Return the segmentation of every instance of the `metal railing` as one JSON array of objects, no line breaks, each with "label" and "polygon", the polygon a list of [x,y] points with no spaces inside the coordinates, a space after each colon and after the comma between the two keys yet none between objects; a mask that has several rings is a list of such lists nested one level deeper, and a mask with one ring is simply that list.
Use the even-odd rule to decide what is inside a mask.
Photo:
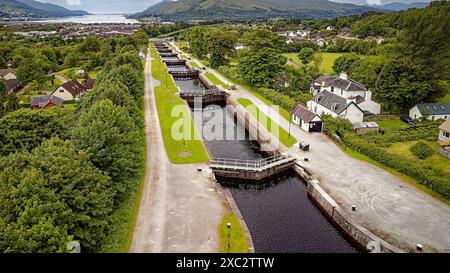
[{"label": "metal railing", "polygon": [[274,156],[259,160],[244,160],[240,159],[220,158],[212,158],[209,164],[212,167],[220,168],[243,169],[262,169],[274,165],[278,165],[274,163],[279,163],[281,164],[286,162],[294,161],[295,159],[294,157],[287,155],[276,155]]},{"label": "metal railing", "polygon": [[226,92],[224,92],[218,89],[208,89],[206,90],[188,91],[181,91],[180,94],[181,97],[202,97],[208,95],[220,95]]}]

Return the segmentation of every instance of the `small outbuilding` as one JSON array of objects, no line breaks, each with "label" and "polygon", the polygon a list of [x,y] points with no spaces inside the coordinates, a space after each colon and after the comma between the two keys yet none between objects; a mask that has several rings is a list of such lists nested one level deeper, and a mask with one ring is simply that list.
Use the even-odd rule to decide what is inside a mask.
[{"label": "small outbuilding", "polygon": [[375,122],[358,122],[353,124],[353,129],[357,135],[361,135],[369,133],[378,133],[379,131],[379,125]]},{"label": "small outbuilding", "polygon": [[310,111],[305,107],[299,104],[292,110],[292,121],[296,124],[300,126],[301,128],[307,132],[322,132],[323,125],[323,121],[319,115],[315,113]]}]

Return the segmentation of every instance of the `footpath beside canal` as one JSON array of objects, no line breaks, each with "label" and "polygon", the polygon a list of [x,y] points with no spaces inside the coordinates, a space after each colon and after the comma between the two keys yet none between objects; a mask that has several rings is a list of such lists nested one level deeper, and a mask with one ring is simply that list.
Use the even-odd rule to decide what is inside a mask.
[{"label": "footpath beside canal", "polygon": [[220,192],[220,188],[209,178],[209,174],[205,172],[199,172],[198,168],[208,169],[206,164],[191,164],[177,165],[170,163],[166,154],[160,127],[153,90],[159,83],[151,76],[151,60],[149,54],[146,61],[145,76],[146,80],[145,95],[145,112],[147,151],[145,183],[130,252],[146,253],[151,252],[217,252],[219,248],[218,235],[218,227],[223,217],[229,210],[225,196]]},{"label": "footpath beside canal", "polygon": [[[289,152],[299,155],[299,162],[303,168],[312,174],[312,178],[336,203],[341,211],[350,221],[382,239],[396,248],[409,252],[416,252],[416,244],[422,244],[425,252],[450,252],[450,207],[426,194],[394,175],[369,163],[361,161],[351,157],[345,153],[323,134],[312,134],[302,131],[299,127],[292,125],[281,115],[245,89],[238,85],[237,90],[231,92],[231,96],[236,99],[241,98],[249,99],[254,104],[267,116],[269,116],[283,128],[290,131],[297,140],[303,140],[311,144],[311,151],[307,153],[300,152],[297,147],[289,148]],[[207,69],[208,73],[214,74],[221,81],[228,83],[227,79],[212,69]],[[202,67],[201,63],[186,53],[182,53],[186,56],[191,57],[193,62]],[[303,161],[302,157],[308,157],[309,161]],[[182,52],[176,45],[172,44],[178,51]]]}]

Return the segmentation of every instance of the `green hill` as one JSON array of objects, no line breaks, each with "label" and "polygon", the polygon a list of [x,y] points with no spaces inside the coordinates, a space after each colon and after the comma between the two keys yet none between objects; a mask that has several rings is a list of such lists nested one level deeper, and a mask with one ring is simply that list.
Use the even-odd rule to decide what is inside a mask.
[{"label": "green hill", "polygon": [[74,10],[70,10],[57,5],[52,4],[48,3],[42,3],[37,1],[31,0],[0,0],[0,17],[3,18],[21,17],[34,18],[57,17],[78,16],[84,15],[88,15],[88,13],[84,11]]},{"label": "green hill", "polygon": [[142,13],[135,14],[134,17],[138,18],[149,17],[160,17],[165,20],[236,20],[259,19],[275,18],[279,17],[286,18],[331,18],[346,15],[357,14],[377,9],[371,7],[331,2],[326,0],[225,0],[180,0],[176,1],[168,0],[164,0],[150,7]]}]

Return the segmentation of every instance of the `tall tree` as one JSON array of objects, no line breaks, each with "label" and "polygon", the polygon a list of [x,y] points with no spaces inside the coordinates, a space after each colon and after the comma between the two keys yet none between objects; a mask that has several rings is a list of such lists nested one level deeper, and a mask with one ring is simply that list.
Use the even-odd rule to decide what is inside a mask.
[{"label": "tall tree", "polygon": [[218,67],[227,63],[227,57],[231,57],[237,40],[237,35],[233,32],[218,28],[214,28],[205,34],[204,39],[205,39],[206,49],[209,55],[210,64],[214,67]]}]

